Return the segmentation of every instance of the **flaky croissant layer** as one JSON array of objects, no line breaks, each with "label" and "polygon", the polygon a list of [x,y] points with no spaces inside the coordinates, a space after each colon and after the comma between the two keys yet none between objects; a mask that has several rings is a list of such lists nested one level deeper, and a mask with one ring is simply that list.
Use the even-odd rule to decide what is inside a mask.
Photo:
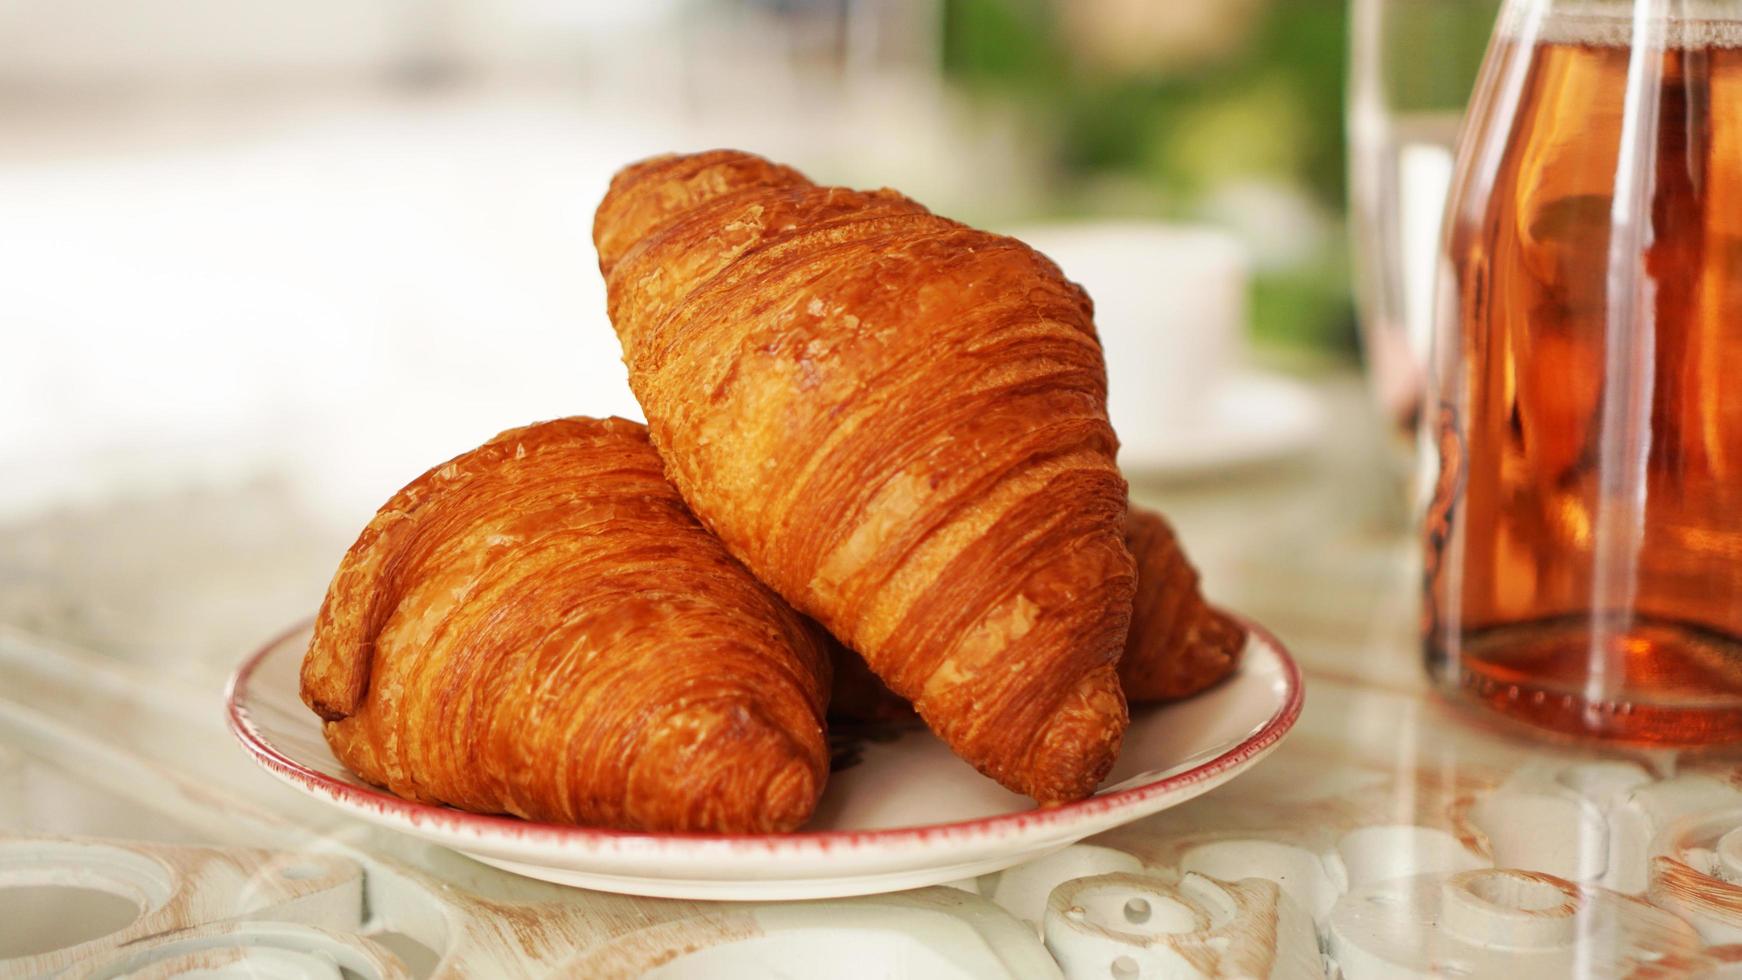
[{"label": "flaky croissant layer", "polygon": [[[1221,681],[1236,669],[1248,636],[1244,625],[1208,604],[1200,588],[1198,573],[1186,556],[1171,526],[1155,511],[1132,504],[1126,519],[1126,540],[1138,568],[1132,623],[1118,669],[1123,689],[1130,703],[1168,701],[1192,696]],[[858,655],[835,642],[827,649],[834,663],[834,679],[829,711],[830,719],[854,724],[899,721],[911,716],[911,707],[870,673]]]},{"label": "flaky croissant layer", "polygon": [[1173,529],[1159,513],[1133,505],[1127,518],[1127,544],[1137,560],[1139,585],[1134,605],[1133,623],[1120,664],[1120,679],[1128,698],[1135,702],[1172,700],[1187,697],[1208,688],[1234,671],[1248,639],[1245,626],[1205,602],[1197,570],[1188,560]]},{"label": "flaky croissant layer", "polygon": [[639,424],[577,417],[511,430],[421,476],[387,502],[344,558],[322,607],[302,672],[303,699],[326,720],[323,731],[338,758],[361,776],[411,799],[544,820],[635,830],[761,832],[793,830],[809,817],[824,786],[828,756],[822,725],[829,669],[814,629],[751,576],[687,511]]},{"label": "flaky croissant layer", "polygon": [[1105,370],[1086,295],[1043,256],[1020,243],[937,217],[899,194],[817,186],[796,172],[742,152],[720,151],[646,161],[619,172],[595,217],[595,239],[631,381],[670,476],[696,513],[756,575],[855,649],[960,755],[1008,787],[1048,802],[1091,793],[1116,756],[1128,718],[1115,667],[1131,615],[1134,567],[1121,535],[1127,498],[1105,409]]}]

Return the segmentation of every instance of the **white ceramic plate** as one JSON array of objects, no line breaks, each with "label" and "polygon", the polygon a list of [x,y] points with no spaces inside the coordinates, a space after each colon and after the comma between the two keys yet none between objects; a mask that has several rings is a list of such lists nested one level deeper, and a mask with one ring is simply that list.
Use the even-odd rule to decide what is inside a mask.
[{"label": "white ceramic plate", "polygon": [[1102,831],[1187,801],[1236,776],[1268,753],[1294,724],[1302,707],[1302,683],[1297,667],[1277,639],[1255,624],[1238,673],[1222,684],[1180,704],[1135,708],[1121,757],[1104,788],[1088,799],[1043,810],[979,774],[924,729],[893,729],[849,747],[858,761],[834,771],[818,811],[804,832],[785,835],[713,835],[636,833],[531,822],[406,801],[354,777],[332,756],[315,717],[298,699],[298,668],[311,631],[305,623],[274,640],[239,666],[226,691],[230,726],[257,763],[292,786],[368,821],[443,845],[505,870],[553,882],[629,894],[702,899],[765,900],[833,897],[893,891],[958,880],[1030,860]]}]

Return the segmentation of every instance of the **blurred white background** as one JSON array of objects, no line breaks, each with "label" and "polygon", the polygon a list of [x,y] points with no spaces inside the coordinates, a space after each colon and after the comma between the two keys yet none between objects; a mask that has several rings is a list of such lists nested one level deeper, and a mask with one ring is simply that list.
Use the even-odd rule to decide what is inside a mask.
[{"label": "blurred white background", "polygon": [[[1244,257],[1224,316],[1184,303],[1209,289],[1172,258],[1129,283],[1172,294],[1121,305],[1103,281],[1101,333],[1115,360],[1115,421],[1128,443],[1177,468],[1190,438],[1216,449],[1202,458],[1221,467],[1244,433],[1277,442],[1274,418],[1166,419],[1160,401],[1254,404],[1237,380],[1246,332],[1265,345],[1348,356],[1354,334],[1340,234],[1342,0],[299,0],[0,0],[0,529],[36,527],[49,514],[100,516],[117,501],[185,501],[189,493],[267,486],[340,538],[411,477],[505,428],[564,414],[636,414],[608,323],[590,235],[592,212],[614,170],[648,154],[733,145],[797,165],[822,182],[897,187],[943,214],[992,228],[1088,217],[1209,225],[1237,241]],[[1181,379],[1214,376],[1223,383],[1216,399]],[[1181,353],[1213,348],[1227,354],[1203,364]]]},{"label": "blurred white background", "polygon": [[515,424],[575,413],[637,416],[608,323],[590,235],[592,212],[615,168],[650,153],[731,144],[794,162],[829,180],[890,184],[959,211],[994,193],[1006,207],[1032,184],[997,117],[955,109],[937,75],[938,5],[932,0],[873,3],[583,3],[528,0],[2,0],[0,21],[0,518],[131,497],[283,479],[325,519],[354,528],[394,489],[427,467]]},{"label": "blurred white background", "polygon": [[[823,182],[896,187],[951,217],[1003,230],[1107,219],[1207,225],[1239,245],[1218,274],[1170,256],[1064,259],[1098,293],[1127,457],[1147,440],[1164,465],[1209,478],[1305,446],[1318,414],[1264,356],[1350,357],[1354,335],[1341,248],[1343,0],[127,0],[0,0],[0,623],[210,684],[265,635],[315,609],[341,552],[384,499],[421,472],[509,427],[567,414],[637,414],[608,322],[590,234],[593,211],[615,169],[648,154],[735,145],[795,164]],[[1278,522],[1311,502],[1277,497],[1261,508]],[[1210,582],[1224,559],[1207,546],[1193,550]]]}]

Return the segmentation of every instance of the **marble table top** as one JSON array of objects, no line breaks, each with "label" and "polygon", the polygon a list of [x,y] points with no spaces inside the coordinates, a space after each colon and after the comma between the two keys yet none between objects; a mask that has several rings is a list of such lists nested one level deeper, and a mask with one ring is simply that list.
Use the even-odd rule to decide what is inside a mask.
[{"label": "marble table top", "polygon": [[1305,715],[1285,745],[1250,773],[1202,798],[1020,867],[947,887],[856,899],[758,905],[641,899],[547,886],[346,818],[284,788],[248,762],[223,728],[222,683],[238,658],[314,607],[351,532],[307,509],[290,483],[269,476],[222,490],[164,489],[30,515],[0,527],[0,975],[163,975],[203,967],[277,976],[740,976],[1113,977],[1674,976],[1741,972],[1742,898],[1742,765],[1729,754],[1601,751],[1522,738],[1442,701],[1423,680],[1415,634],[1417,562],[1399,490],[1388,480],[1358,378],[1334,372],[1317,380],[1333,421],[1324,445],[1296,461],[1177,484],[1134,481],[1133,495],[1171,513],[1217,600],[1267,625],[1293,649],[1308,677]]}]

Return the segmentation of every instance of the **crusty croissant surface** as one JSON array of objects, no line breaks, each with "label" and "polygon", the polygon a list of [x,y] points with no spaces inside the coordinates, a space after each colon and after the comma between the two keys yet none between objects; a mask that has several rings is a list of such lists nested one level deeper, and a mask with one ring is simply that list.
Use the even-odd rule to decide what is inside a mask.
[{"label": "crusty croissant surface", "polygon": [[[1132,504],[1126,520],[1126,540],[1139,568],[1133,617],[1119,671],[1126,698],[1132,702],[1175,700],[1196,694],[1225,678],[1236,668],[1247,637],[1245,627],[1205,602],[1196,571],[1187,559],[1170,525],[1156,512]],[[835,667],[829,719],[857,723],[898,721],[910,714],[908,703],[879,682],[854,652],[834,642],[828,646]]]},{"label": "crusty croissant surface", "polygon": [[1138,585],[1131,628],[1118,671],[1127,697],[1133,701],[1173,700],[1195,694],[1223,679],[1235,669],[1247,638],[1245,627],[1205,602],[1196,569],[1191,565],[1170,525],[1157,512],[1133,505],[1126,521],[1127,543],[1138,564]]},{"label": "crusty croissant surface", "polygon": [[1043,256],[1019,242],[942,219],[897,193],[817,186],[790,169],[735,150],[652,159],[620,171],[596,214],[594,235],[631,381],[670,476],[696,513],[756,575],[851,646],[964,758],[1005,785],[1047,803],[1090,793],[1115,759],[1128,716],[1115,669],[1130,619],[1134,568],[1121,535],[1127,489],[1114,464],[1116,442],[1105,411],[1105,369],[1086,295]]},{"label": "crusty croissant surface", "polygon": [[766,832],[792,830],[810,816],[826,779],[828,754],[822,724],[829,669],[814,629],[756,580],[689,514],[638,423],[575,418],[513,429],[419,477],[387,502],[345,556],[321,609],[302,671],[302,699],[325,719],[324,732],[337,757],[362,777],[412,799],[542,820],[649,831]]}]

